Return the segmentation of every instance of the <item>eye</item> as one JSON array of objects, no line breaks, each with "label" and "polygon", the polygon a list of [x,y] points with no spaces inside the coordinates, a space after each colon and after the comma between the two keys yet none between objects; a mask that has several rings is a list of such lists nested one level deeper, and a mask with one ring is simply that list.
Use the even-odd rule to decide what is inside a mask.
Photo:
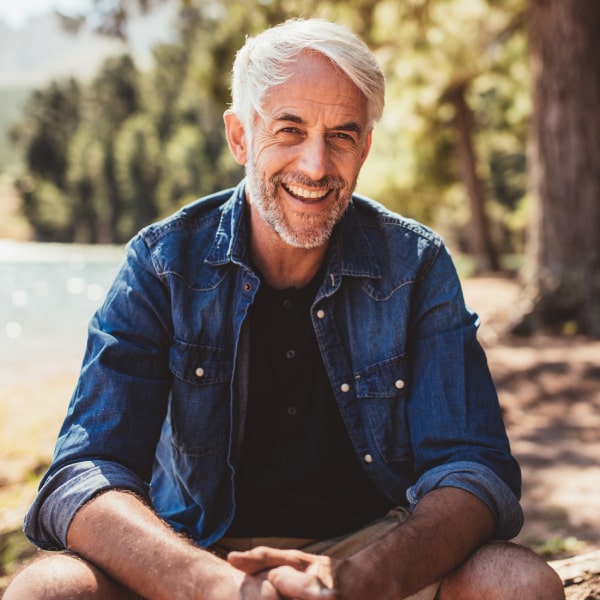
[{"label": "eye", "polygon": [[330,139],[336,142],[341,143],[349,143],[356,144],[357,142],[356,136],[352,134],[342,131],[337,131],[339,132],[334,132],[330,135]]},{"label": "eye", "polygon": [[278,133],[291,134],[295,134],[300,135],[301,131],[294,127],[286,127],[279,130]]}]

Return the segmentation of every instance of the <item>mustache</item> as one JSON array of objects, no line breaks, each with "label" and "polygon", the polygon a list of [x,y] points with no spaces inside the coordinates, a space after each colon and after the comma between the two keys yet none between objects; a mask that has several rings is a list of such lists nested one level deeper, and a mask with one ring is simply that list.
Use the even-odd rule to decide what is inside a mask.
[{"label": "mustache", "polygon": [[343,190],[346,186],[344,179],[340,177],[332,176],[325,176],[318,180],[314,180],[299,172],[292,173],[280,174],[276,174],[272,176],[271,181],[272,185],[277,185],[281,184],[286,185],[294,185],[294,184],[309,188],[321,189],[325,188],[335,190]]}]

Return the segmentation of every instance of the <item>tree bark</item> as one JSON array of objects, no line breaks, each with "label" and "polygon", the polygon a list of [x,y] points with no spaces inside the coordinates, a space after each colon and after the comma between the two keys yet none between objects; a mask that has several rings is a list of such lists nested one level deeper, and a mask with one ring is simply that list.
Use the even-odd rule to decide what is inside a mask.
[{"label": "tree bark", "polygon": [[531,194],[533,206],[524,279],[525,291],[521,315],[514,328],[514,332],[525,334],[547,328],[561,332],[568,324],[569,330],[600,337],[600,59],[600,2],[587,0],[530,0],[529,47],[533,106],[531,128],[530,151]]},{"label": "tree bark", "polygon": [[461,178],[466,189],[469,200],[470,214],[469,230],[467,236],[467,243],[470,254],[474,260],[476,272],[491,271],[499,271],[498,257],[491,238],[489,222],[485,208],[485,199],[481,182],[477,174],[476,159],[472,138],[472,114],[465,98],[466,84],[455,86],[446,93],[453,106],[455,113],[454,124],[457,138],[456,143],[456,151]]}]

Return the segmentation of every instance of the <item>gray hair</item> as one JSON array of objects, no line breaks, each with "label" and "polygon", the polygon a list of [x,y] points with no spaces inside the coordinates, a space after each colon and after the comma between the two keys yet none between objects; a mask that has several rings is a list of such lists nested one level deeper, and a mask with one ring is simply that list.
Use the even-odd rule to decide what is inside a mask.
[{"label": "gray hair", "polygon": [[247,127],[255,114],[261,114],[262,101],[270,89],[285,82],[292,74],[290,67],[302,51],[313,51],[324,55],[348,77],[367,99],[367,116],[369,128],[379,120],[383,111],[385,88],[384,76],[374,56],[363,41],[346,27],[323,19],[290,19],[255,36],[247,38],[246,43],[237,53],[232,72],[232,101],[231,110]]}]

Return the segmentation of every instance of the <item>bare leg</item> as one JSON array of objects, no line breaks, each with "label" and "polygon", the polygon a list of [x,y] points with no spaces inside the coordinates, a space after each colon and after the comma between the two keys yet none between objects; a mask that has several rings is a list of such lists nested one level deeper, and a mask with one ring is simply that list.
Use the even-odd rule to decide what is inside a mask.
[{"label": "bare leg", "polygon": [[49,555],[27,566],[15,576],[5,593],[3,600],[48,600],[52,599],[75,600],[138,600],[139,596],[112,580],[101,571],[89,563],[73,555],[66,553]]},{"label": "bare leg", "polygon": [[563,586],[559,576],[542,558],[526,548],[511,543],[495,542],[481,548],[471,555],[463,565],[443,579],[438,596],[439,600],[564,600],[565,596]]}]

